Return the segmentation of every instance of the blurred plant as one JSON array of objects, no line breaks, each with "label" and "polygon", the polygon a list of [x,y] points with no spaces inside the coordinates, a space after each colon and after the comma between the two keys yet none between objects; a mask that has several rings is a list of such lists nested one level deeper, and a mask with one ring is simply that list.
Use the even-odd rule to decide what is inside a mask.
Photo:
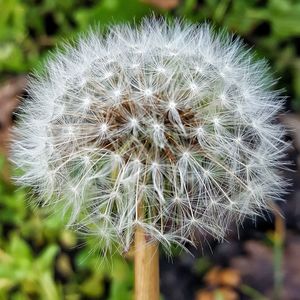
[{"label": "blurred plant", "polygon": [[58,41],[67,37],[70,38],[80,31],[84,30],[95,23],[103,25],[113,22],[127,21],[135,19],[138,20],[149,12],[149,7],[137,0],[131,0],[127,1],[119,0],[113,0],[91,1],[90,5],[86,5],[86,1],[74,0],[68,0],[64,1],[56,0],[43,0],[39,1],[31,0],[0,0],[1,19],[0,20],[0,71],[7,73],[18,73],[27,72],[34,67],[39,67],[39,63],[43,55],[44,51],[55,46]]}]

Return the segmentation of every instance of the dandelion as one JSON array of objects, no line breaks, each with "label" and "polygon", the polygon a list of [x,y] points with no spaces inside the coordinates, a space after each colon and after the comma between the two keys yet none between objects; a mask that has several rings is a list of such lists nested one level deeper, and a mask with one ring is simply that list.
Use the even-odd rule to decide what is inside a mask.
[{"label": "dandelion", "polygon": [[48,62],[44,75],[31,80],[29,88],[30,100],[24,101],[20,112],[19,121],[14,130],[14,140],[12,148],[12,161],[24,172],[16,179],[19,184],[30,186],[37,193],[42,204],[63,211],[69,218],[69,224],[88,235],[95,235],[105,250],[117,249],[121,252],[130,250],[137,228],[141,229],[149,241],[158,241],[167,251],[173,243],[183,246],[188,242],[195,244],[194,231],[200,231],[222,240],[230,222],[240,223],[246,217],[256,218],[268,205],[268,201],[279,199],[284,183],[278,171],[287,145],[283,140],[284,130],[276,121],[276,115],[282,108],[283,101],[278,92],[271,89],[274,82],[268,73],[268,67],[264,61],[256,61],[239,39],[234,39],[226,33],[216,33],[206,24],[199,26],[177,21],[170,24],[163,20],[147,19],[137,29],[127,25],[113,26],[104,37],[95,32],[79,39],[75,47],[68,46]]}]

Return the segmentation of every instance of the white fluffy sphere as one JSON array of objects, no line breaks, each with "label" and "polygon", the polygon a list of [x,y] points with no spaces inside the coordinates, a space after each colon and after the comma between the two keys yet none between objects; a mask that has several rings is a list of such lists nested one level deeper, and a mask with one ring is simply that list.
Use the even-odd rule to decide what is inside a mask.
[{"label": "white fluffy sphere", "polygon": [[[169,25],[165,20],[145,20],[137,29],[127,25],[113,26],[104,36],[94,32],[84,38],[80,38],[75,46],[67,46],[47,64],[45,74],[32,80],[29,89],[30,100],[26,99],[21,109],[20,120],[14,130],[14,141],[12,147],[12,160],[24,172],[16,180],[21,184],[31,186],[40,196],[42,203],[54,209],[62,209],[70,218],[69,222],[86,234],[97,236],[105,250],[116,244],[121,251],[130,249],[136,225],[142,226],[150,239],[158,240],[167,247],[174,242],[182,246],[187,240],[193,242],[193,234],[197,229],[218,238],[223,238],[230,221],[239,223],[246,216],[256,216],[267,206],[270,199],[277,199],[282,191],[283,181],[278,172],[286,146],[283,140],[283,129],[276,121],[276,115],[282,106],[282,99],[271,88],[274,82],[269,76],[265,62],[255,60],[239,41],[224,33],[214,33],[208,25],[197,26],[175,21]],[[142,217],[137,213],[142,206]]]}]

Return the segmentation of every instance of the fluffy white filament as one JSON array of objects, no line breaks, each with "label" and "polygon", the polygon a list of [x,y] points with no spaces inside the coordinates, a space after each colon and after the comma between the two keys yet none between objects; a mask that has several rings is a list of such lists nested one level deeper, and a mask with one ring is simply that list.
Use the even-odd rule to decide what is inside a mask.
[{"label": "fluffy white filament", "polygon": [[[117,244],[120,251],[127,251],[132,243],[136,225],[143,226],[150,239],[156,239],[167,247],[174,243],[182,245],[187,241],[193,242],[193,234],[195,230],[206,232],[217,238],[223,238],[228,224],[232,221],[241,222],[245,216],[256,216],[266,207],[268,201],[279,197],[284,183],[277,171],[286,146],[283,140],[283,130],[274,118],[282,106],[282,99],[270,88],[273,82],[263,61],[255,61],[239,41],[224,33],[214,34],[208,25],[196,26],[177,21],[171,24],[164,21],[145,20],[138,29],[125,25],[112,27],[106,35],[102,36],[95,32],[79,40],[76,47],[66,46],[65,51],[57,54],[48,64],[44,75],[31,81],[29,89],[30,100],[26,100],[21,109],[20,120],[14,130],[14,142],[12,146],[12,161],[24,172],[16,180],[21,184],[30,186],[38,193],[43,204],[62,211],[71,218],[69,222],[85,234],[96,235],[106,250]],[[137,215],[139,202],[144,207],[143,219]]]}]

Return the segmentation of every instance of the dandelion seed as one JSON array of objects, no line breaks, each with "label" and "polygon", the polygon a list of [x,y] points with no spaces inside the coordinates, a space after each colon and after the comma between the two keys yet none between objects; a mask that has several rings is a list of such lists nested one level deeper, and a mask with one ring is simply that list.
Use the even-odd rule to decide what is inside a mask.
[{"label": "dandelion seed", "polygon": [[105,123],[104,123],[99,126],[99,130],[101,134],[105,134],[108,130],[108,125]]}]

